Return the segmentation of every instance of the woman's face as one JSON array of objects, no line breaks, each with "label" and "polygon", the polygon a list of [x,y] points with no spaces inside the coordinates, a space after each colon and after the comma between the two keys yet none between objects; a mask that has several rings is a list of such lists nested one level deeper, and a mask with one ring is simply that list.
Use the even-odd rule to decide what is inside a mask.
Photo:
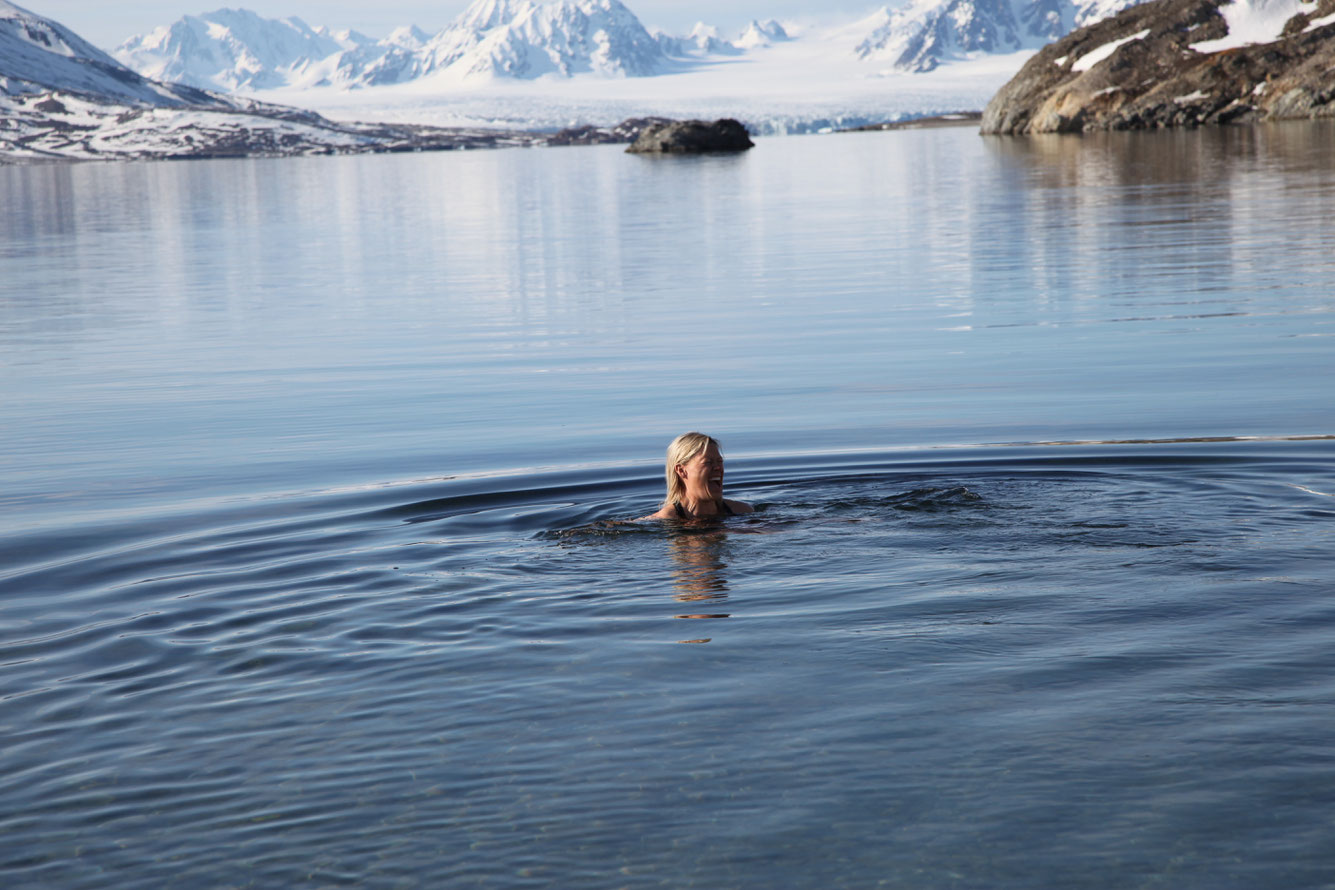
[{"label": "woman's face", "polygon": [[712,444],[686,462],[677,466],[677,473],[684,483],[687,497],[697,500],[704,499],[718,500],[722,498],[723,488],[724,460],[717,446]]}]

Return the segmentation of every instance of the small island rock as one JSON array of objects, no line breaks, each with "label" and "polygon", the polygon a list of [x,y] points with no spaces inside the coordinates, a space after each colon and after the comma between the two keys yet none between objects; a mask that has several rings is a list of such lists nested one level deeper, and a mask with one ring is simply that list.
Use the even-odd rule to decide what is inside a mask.
[{"label": "small island rock", "polygon": [[[1151,0],[1071,33],[1039,51],[988,103],[979,126],[983,134],[1015,134],[1143,129],[1335,116],[1335,88],[1328,74],[1335,66],[1335,0],[1320,0],[1289,17],[1273,41],[1220,48],[1209,43],[1229,36],[1227,0]],[[1258,0],[1237,0],[1235,7],[1256,4]]]},{"label": "small island rock", "polygon": [[691,153],[744,151],[754,146],[745,127],[735,119],[721,119],[711,123],[698,120],[674,121],[652,124],[643,130],[627,150],[632,153]]}]

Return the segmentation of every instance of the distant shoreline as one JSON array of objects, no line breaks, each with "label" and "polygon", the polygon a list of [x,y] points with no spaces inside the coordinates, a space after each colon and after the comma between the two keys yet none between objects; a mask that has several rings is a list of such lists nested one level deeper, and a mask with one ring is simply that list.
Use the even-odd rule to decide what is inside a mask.
[{"label": "distant shoreline", "polygon": [[966,111],[949,113],[900,121],[886,122],[842,129],[836,131],[842,133],[853,132],[939,128],[978,125],[981,121],[982,111]]}]

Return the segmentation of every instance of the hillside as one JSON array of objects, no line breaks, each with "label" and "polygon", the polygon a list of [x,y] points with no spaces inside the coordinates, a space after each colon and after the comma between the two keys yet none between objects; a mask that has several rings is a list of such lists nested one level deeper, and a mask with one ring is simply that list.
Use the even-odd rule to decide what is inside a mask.
[{"label": "hillside", "polygon": [[1328,73],[1335,68],[1335,0],[1308,2],[1297,0],[1152,0],[1109,19],[1078,30],[1038,52],[986,107],[981,125],[983,133],[1009,134],[1157,128],[1335,116],[1335,93]]}]

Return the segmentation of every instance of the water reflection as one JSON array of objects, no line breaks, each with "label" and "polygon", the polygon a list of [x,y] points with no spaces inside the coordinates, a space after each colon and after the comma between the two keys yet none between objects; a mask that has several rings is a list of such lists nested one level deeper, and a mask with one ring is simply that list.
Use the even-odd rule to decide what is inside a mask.
[{"label": "water reflection", "polygon": [[1028,137],[984,137],[984,143],[994,156],[1021,163],[1034,178],[1033,184],[1048,187],[1086,187],[1102,185],[1140,186],[1191,183],[1206,186],[1235,175],[1261,170],[1272,173],[1319,174],[1328,169],[1330,155],[1335,149],[1335,122],[1322,121],[1286,123],[1260,127],[1227,127],[1145,132],[1115,132],[1080,134],[1053,134]]},{"label": "water reflection", "polygon": [[[1324,304],[1324,294],[1302,279],[1282,273],[1274,261],[1275,244],[1283,244],[1298,268],[1330,268],[1325,201],[1312,201],[1312,193],[1331,195],[1328,170],[1335,125],[1222,128],[1185,131],[985,138],[984,144],[1003,177],[1023,181],[1025,188],[986,190],[997,212],[977,217],[974,281],[1010,279],[1013,285],[994,289],[1003,294],[1027,293],[1033,304],[1024,323],[1063,324],[1194,319],[1252,315],[1273,310],[1275,293],[1284,292],[1284,309],[1302,311]],[[1000,212],[1013,219],[1012,238],[998,250],[993,221]]]},{"label": "water reflection", "polygon": [[[694,528],[687,526],[676,530],[668,539],[669,552],[675,564],[673,574],[674,600],[684,603],[699,603],[701,610],[674,615],[680,619],[718,619],[731,617],[730,612],[702,611],[710,607],[717,609],[728,597],[727,563],[724,558],[727,536],[722,528]],[[710,641],[705,638],[678,641],[697,643]]]}]

